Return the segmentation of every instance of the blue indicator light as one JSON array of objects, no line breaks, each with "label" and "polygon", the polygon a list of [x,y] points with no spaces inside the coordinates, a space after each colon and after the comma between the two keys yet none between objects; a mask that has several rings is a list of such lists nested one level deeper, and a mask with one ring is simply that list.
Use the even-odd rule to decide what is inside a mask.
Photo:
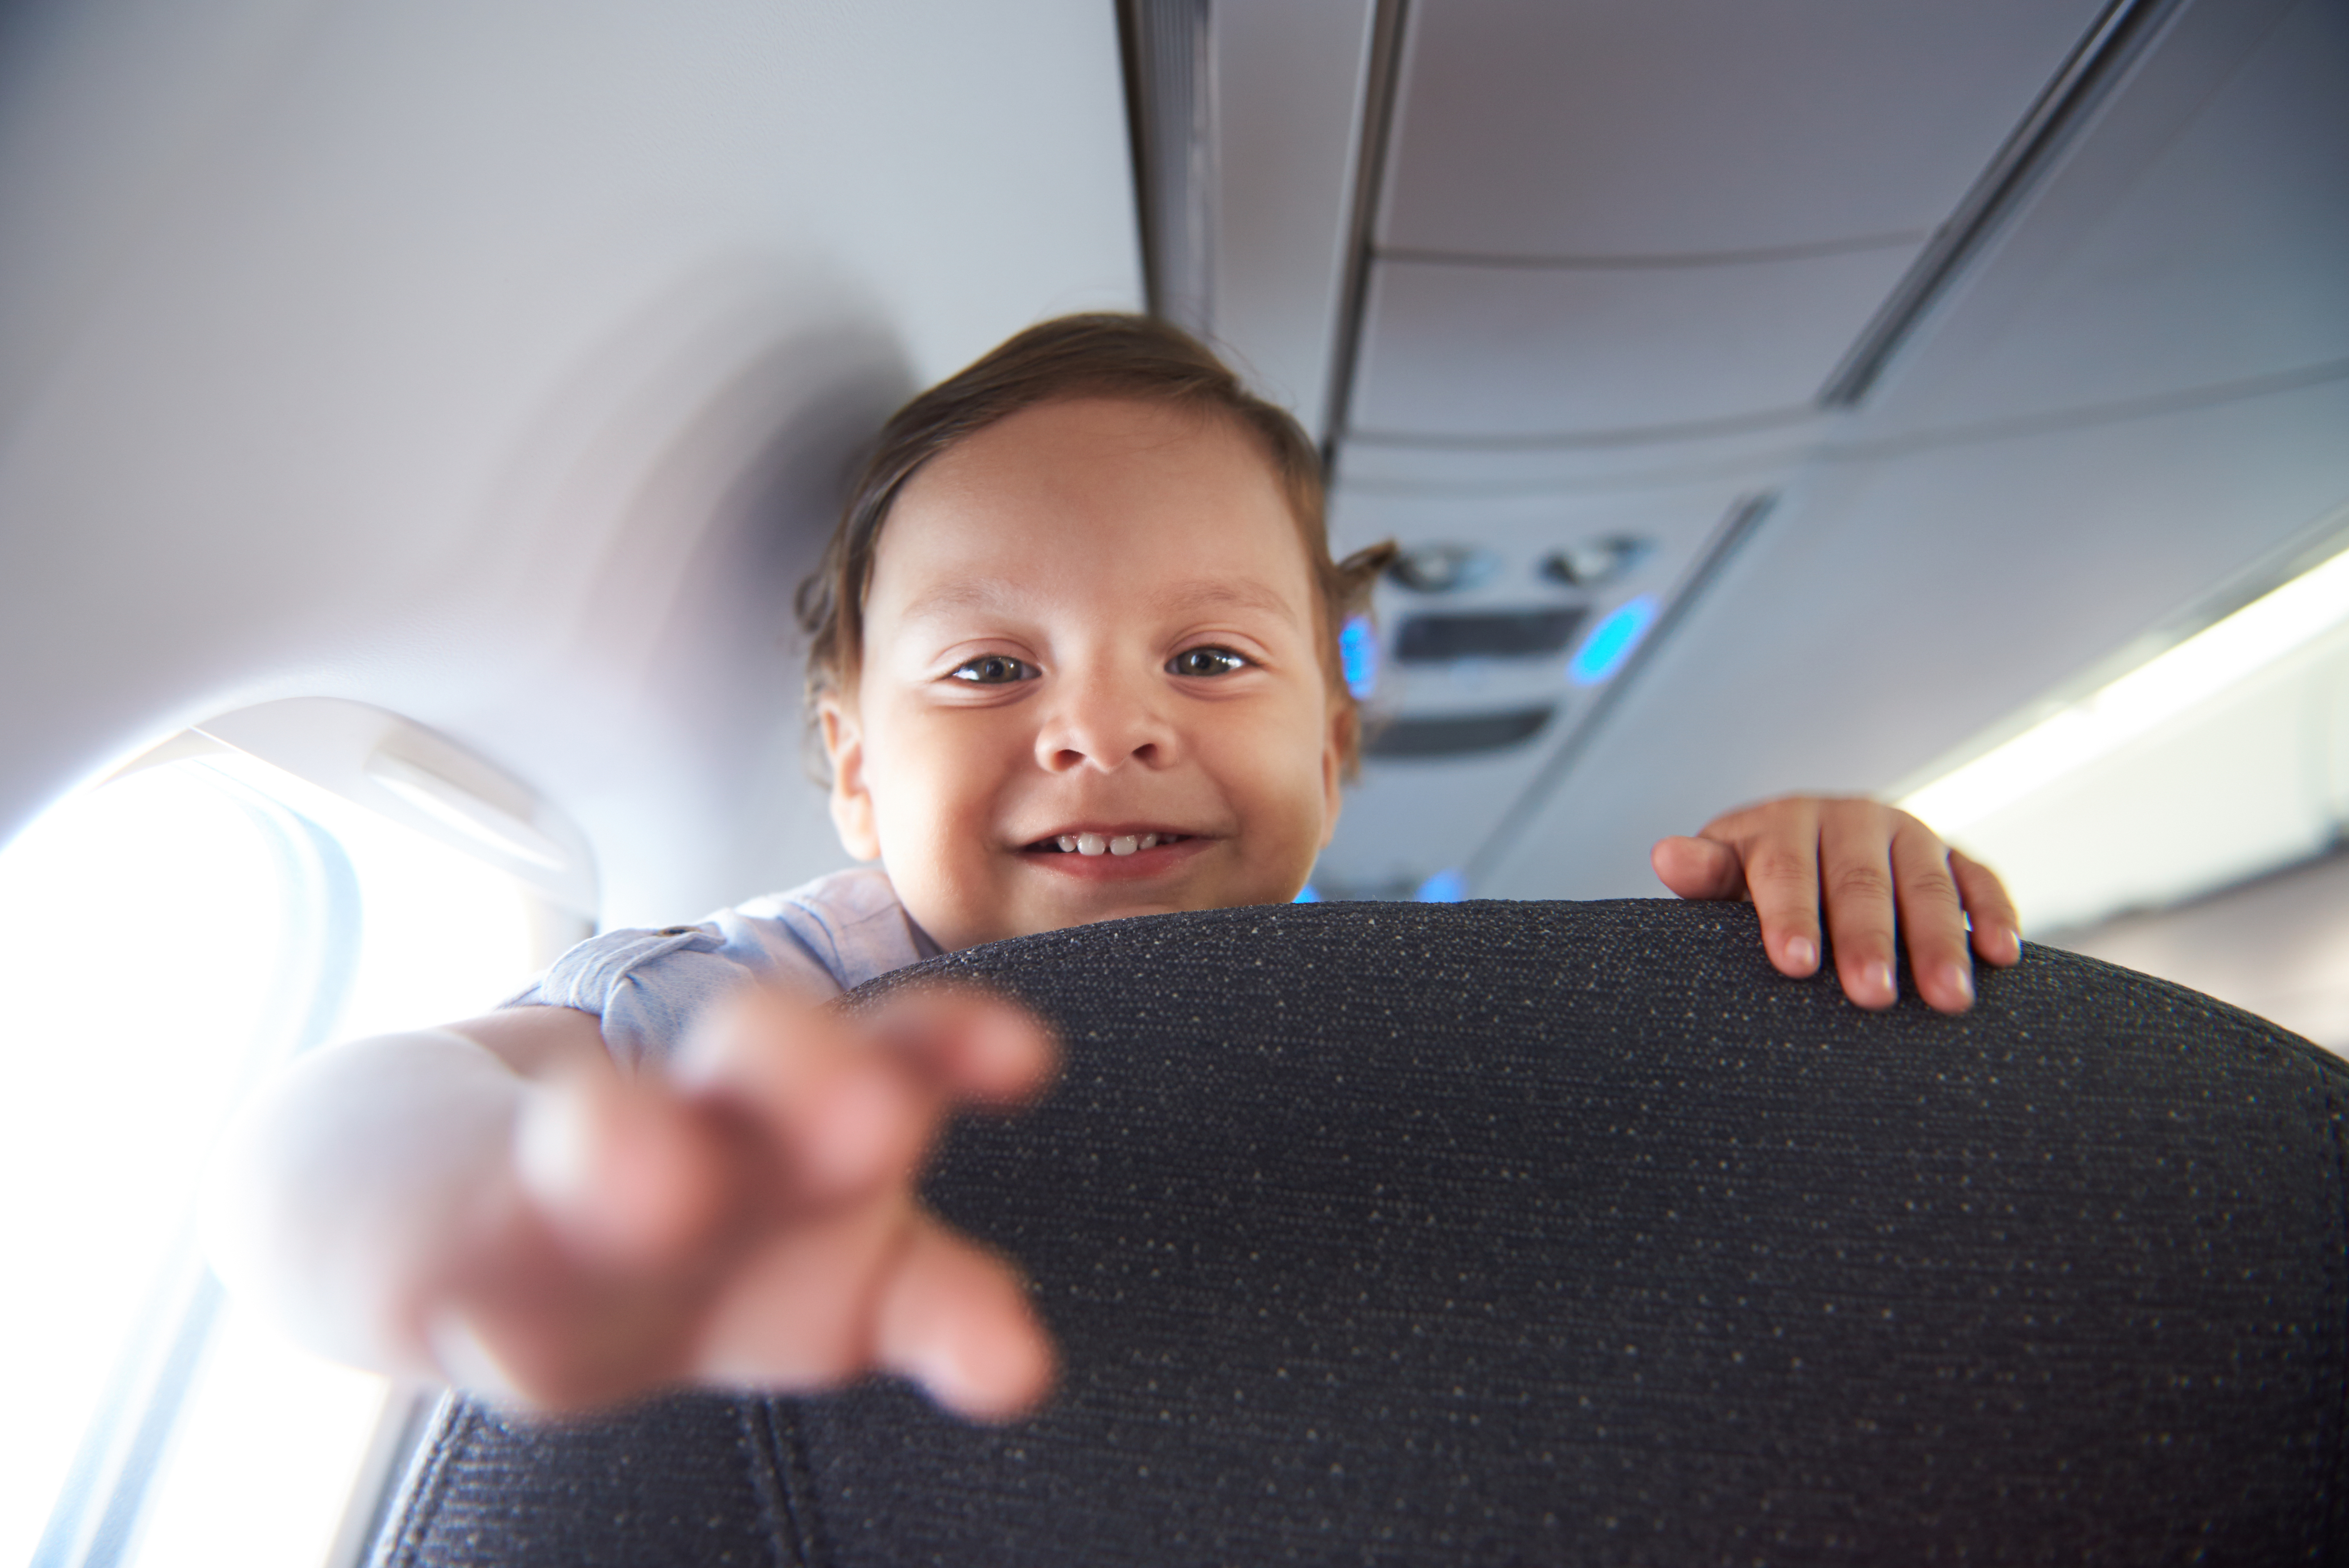
[{"label": "blue indicator light", "polygon": [[1349,619],[1342,627],[1340,639],[1343,676],[1350,693],[1358,699],[1367,699],[1371,694],[1376,684],[1378,657],[1377,638],[1367,616],[1357,615]]},{"label": "blue indicator light", "polygon": [[1427,903],[1457,903],[1464,900],[1466,889],[1463,874],[1455,870],[1444,870],[1431,876],[1423,882],[1414,894],[1414,901]]},{"label": "blue indicator light", "polygon": [[1599,624],[1572,658],[1567,673],[1575,684],[1591,686],[1604,682],[1615,675],[1636,649],[1656,618],[1658,605],[1652,595],[1640,595],[1618,607]]},{"label": "blue indicator light", "polygon": [[1308,883],[1300,890],[1292,902],[1296,903],[1315,903],[1323,902],[1321,896],[1311,884]]}]

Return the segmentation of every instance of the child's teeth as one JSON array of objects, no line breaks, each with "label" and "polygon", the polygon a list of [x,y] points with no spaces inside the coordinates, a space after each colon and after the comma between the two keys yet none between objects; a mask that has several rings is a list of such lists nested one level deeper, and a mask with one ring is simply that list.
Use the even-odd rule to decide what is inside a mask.
[{"label": "child's teeth", "polygon": [[1098,856],[1103,853],[1109,843],[1102,834],[1090,832],[1076,834],[1076,849],[1079,853],[1089,856]]},{"label": "child's teeth", "polygon": [[1147,833],[1141,835],[1138,848],[1146,850],[1155,847],[1158,841],[1158,836],[1154,833]]},{"label": "child's teeth", "polygon": [[1112,839],[1109,843],[1109,853],[1120,857],[1128,856],[1135,852],[1138,846],[1138,839],[1131,834]]},{"label": "child's teeth", "polygon": [[1063,834],[1058,836],[1056,841],[1058,848],[1063,852],[1075,852],[1079,848],[1076,835]]}]

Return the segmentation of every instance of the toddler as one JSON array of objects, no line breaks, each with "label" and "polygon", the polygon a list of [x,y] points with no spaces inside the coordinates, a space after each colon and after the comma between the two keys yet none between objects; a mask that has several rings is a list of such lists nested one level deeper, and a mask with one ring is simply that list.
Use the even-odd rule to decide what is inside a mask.
[{"label": "toddler", "polygon": [[[579,946],[505,1010],[444,1029],[353,1043],[298,1061],[245,1115],[208,1204],[212,1252],[222,1274],[328,1354],[559,1408],[588,1407],[679,1381],[803,1388],[881,1368],[914,1378],[947,1407],[980,1418],[1017,1414],[1050,1387],[1052,1352],[1010,1265],[924,1214],[912,1192],[925,1149],[951,1106],[1013,1106],[1048,1080],[1052,1049],[1033,1019],[987,996],[936,992],[904,996],[854,1024],[809,1004],[939,951],[1124,915],[1289,901],[1330,839],[1360,745],[1360,717],[1338,671],[1337,635],[1392,549],[1331,561],[1323,528],[1319,460],[1300,429],[1187,336],[1147,319],[1093,315],[1036,326],[907,406],[887,426],[800,610],[811,637],[808,696],[831,771],[831,812],[855,869],[683,928],[606,934]],[[2012,910],[1996,881],[1904,815],[1868,801],[1790,799],[1734,813],[1655,849],[1658,874],[1683,897],[1753,897],[1775,965],[1800,976],[1819,964],[1821,889],[1845,991],[1862,1006],[1893,1002],[1895,914],[1922,994],[1946,1012],[1971,1003],[1971,951],[2002,965],[2020,954]]]}]

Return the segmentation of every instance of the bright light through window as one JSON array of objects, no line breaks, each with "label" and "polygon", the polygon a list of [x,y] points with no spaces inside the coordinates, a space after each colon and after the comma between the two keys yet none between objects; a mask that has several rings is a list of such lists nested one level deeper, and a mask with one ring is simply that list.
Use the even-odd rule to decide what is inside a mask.
[{"label": "bright light through window", "polygon": [[1956,834],[2068,774],[2074,773],[2247,679],[2349,620],[2349,553],[2344,552],[2092,694],[1912,793],[1899,803],[1947,835]]},{"label": "bright light through window", "polygon": [[124,779],[41,820],[0,857],[0,985],[11,999],[10,1092],[0,1096],[0,1181],[12,1197],[0,1214],[0,1247],[11,1263],[0,1355],[11,1418],[0,1426],[0,1562],[27,1561],[77,1450],[70,1438],[97,1408],[110,1372],[189,1218],[189,1193],[211,1132],[230,1108],[243,1059],[268,1018],[290,933],[278,856],[264,825],[212,775],[164,767]]},{"label": "bright light through window", "polygon": [[96,1555],[150,1568],[212,1563],[316,1568],[326,1559],[388,1394],[383,1380],[323,1364],[280,1342],[221,1296],[191,1251],[192,1199],[213,1136],[256,1076],[292,1051],[327,1040],[444,1021],[492,1007],[543,960],[544,922],[506,873],[233,752],[147,768],[67,802],[0,853],[0,983],[12,1006],[9,1092],[0,1096],[0,1178],[12,1196],[0,1219],[11,1286],[0,1299],[0,1374],[10,1418],[0,1425],[0,1563]]}]

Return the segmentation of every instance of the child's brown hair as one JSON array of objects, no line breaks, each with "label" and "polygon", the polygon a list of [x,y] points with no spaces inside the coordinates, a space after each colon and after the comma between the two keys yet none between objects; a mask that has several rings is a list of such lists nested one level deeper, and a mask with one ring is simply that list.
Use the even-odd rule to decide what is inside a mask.
[{"label": "child's brown hair", "polygon": [[[807,708],[812,719],[820,697],[853,691],[861,661],[864,604],[881,529],[904,484],[932,458],[1013,413],[1050,401],[1085,396],[1120,397],[1194,408],[1230,418],[1257,442],[1278,478],[1304,548],[1322,614],[1321,655],[1335,703],[1350,716],[1355,702],[1343,679],[1340,639],[1346,620],[1366,608],[1371,585],[1395,552],[1390,542],[1334,561],[1328,544],[1321,465],[1310,440],[1289,413],[1251,394],[1206,345],[1181,329],[1143,315],[1101,313],[1061,316],[1020,332],[957,374],[910,400],[885,425],[862,470],[817,570],[799,589],[795,607],[809,641],[806,668]],[[1358,769],[1361,725],[1346,724],[1346,777]]]}]

